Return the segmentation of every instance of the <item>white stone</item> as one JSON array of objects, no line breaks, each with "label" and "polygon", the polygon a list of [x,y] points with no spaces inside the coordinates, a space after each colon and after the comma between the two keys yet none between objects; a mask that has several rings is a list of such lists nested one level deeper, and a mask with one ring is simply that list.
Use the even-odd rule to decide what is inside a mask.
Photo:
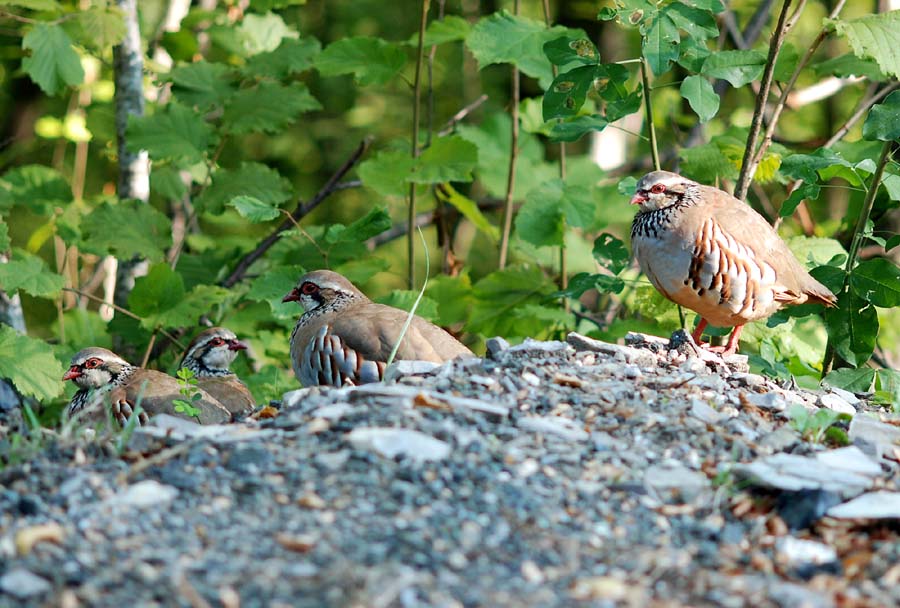
[{"label": "white stone", "polygon": [[570,419],[554,416],[535,416],[533,417],[524,417],[518,420],[518,426],[523,429],[547,434],[551,434],[567,440],[576,441],[582,441],[586,440],[591,436],[578,423]]},{"label": "white stone", "polygon": [[405,376],[427,374],[435,370],[440,364],[428,361],[412,360],[400,360],[394,362],[385,369],[384,378],[386,382],[395,380]]},{"label": "white stone", "polygon": [[645,488],[652,497],[661,499],[665,502],[678,502],[684,504],[693,503],[709,487],[710,483],[706,476],[698,472],[689,469],[679,464],[669,464],[667,465],[653,465],[645,471],[643,480]]},{"label": "white stone", "polygon": [[784,411],[787,407],[787,401],[779,394],[775,392],[758,393],[746,391],[742,393],[744,400],[752,405],[765,410]]},{"label": "white stone", "polygon": [[837,412],[850,415],[855,417],[856,412],[856,408],[841,397],[836,394],[830,393],[819,395],[818,403],[821,406]]},{"label": "white stone", "polygon": [[867,415],[858,415],[853,418],[850,425],[848,434],[851,441],[855,444],[867,444],[872,446],[874,454],[879,458],[886,453],[891,454],[900,442],[900,427],[895,426],[881,422]]},{"label": "white stone", "polygon": [[406,456],[417,462],[434,461],[442,460],[449,456],[451,449],[450,445],[445,442],[415,430],[400,428],[378,427],[364,427],[355,429],[344,436],[355,448],[371,450],[387,458],[392,459],[398,456]]},{"label": "white stone", "polygon": [[33,596],[47,592],[51,589],[50,583],[45,579],[23,568],[15,568],[6,572],[0,579],[0,590],[19,599],[26,599]]},{"label": "white stone", "polygon": [[864,494],[847,502],[835,506],[828,510],[827,514],[832,517],[847,519],[900,519],[900,492],[878,491]]},{"label": "white stone", "polygon": [[166,504],[172,501],[179,494],[177,488],[149,479],[134,483],[121,492],[104,501],[101,506],[117,508],[130,507],[144,508]]},{"label": "white stone", "polygon": [[335,403],[320,407],[313,411],[312,411],[310,415],[315,418],[320,418],[331,421],[339,420],[354,410],[353,406],[347,403]]},{"label": "white stone", "polygon": [[723,414],[714,409],[704,401],[696,398],[691,398],[691,415],[708,424],[715,424],[722,420]]},{"label": "white stone", "polygon": [[776,542],[776,554],[782,563],[794,568],[806,565],[824,565],[836,561],[837,555],[835,549],[828,545],[819,542],[797,538],[792,536],[780,537]]}]

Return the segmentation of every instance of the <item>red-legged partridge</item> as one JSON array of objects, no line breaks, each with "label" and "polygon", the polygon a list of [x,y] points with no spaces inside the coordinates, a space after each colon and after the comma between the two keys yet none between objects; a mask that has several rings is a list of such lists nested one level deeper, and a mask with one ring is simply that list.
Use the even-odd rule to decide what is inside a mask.
[{"label": "red-legged partridge", "polygon": [[213,327],[202,332],[196,336],[189,346],[180,366],[190,369],[198,380],[198,386],[207,392],[228,409],[233,415],[244,416],[252,412],[255,406],[255,401],[248,387],[229,368],[239,352],[247,348],[246,344],[240,342],[230,329],[219,327]]},{"label": "red-legged partridge", "polygon": [[201,399],[189,403],[200,411],[197,419],[176,411],[173,400],[186,398],[179,393],[181,387],[176,379],[161,372],[133,366],[110,350],[98,347],[88,347],[73,355],[70,368],[61,379],[74,381],[79,388],[68,405],[67,412],[70,417],[84,410],[86,418],[104,420],[103,404],[108,404],[115,419],[123,426],[133,414],[139,403],[142,410],[138,420],[140,424],[146,423],[149,417],[161,412],[207,424],[227,422],[233,418],[226,408],[204,391],[200,390]]},{"label": "red-legged partridge", "polygon": [[[305,387],[320,384],[338,386],[376,382],[382,379],[388,358],[401,333],[408,316],[406,311],[373,302],[342,275],[328,270],[317,270],[304,275],[296,286],[282,300],[286,302],[298,301],[304,309],[291,335],[290,349],[293,368],[296,376]],[[473,356],[472,352],[447,332],[415,315],[394,357],[398,360],[422,360],[441,363],[460,356]]]},{"label": "red-legged partridge", "polygon": [[698,313],[701,319],[693,335],[697,344],[707,324],[735,328],[722,352],[727,355],[735,353],[743,324],[767,317],[783,306],[811,302],[833,306],[836,298],[829,289],[814,279],[798,261],[772,227],[752,208],[724,191],[698,183],[671,172],[653,171],[639,180],[631,202],[640,206],[632,225],[632,249],[641,269],[655,287],[667,298]]}]

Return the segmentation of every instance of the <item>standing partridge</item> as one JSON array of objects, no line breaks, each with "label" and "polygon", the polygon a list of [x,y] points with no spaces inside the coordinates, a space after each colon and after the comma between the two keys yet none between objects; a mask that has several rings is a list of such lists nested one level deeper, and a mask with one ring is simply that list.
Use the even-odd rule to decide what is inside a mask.
[{"label": "standing partridge", "polygon": [[[401,333],[408,316],[406,311],[373,302],[342,275],[328,270],[317,270],[304,275],[296,286],[283,298],[284,302],[297,301],[305,308],[291,334],[290,349],[293,368],[296,376],[304,386],[320,384],[338,386],[376,382],[382,379],[388,358]],[[422,360],[441,363],[460,356],[474,356],[470,350],[444,330],[415,315],[396,353],[396,360]]]},{"label": "standing partridge", "polygon": [[111,351],[98,347],[89,347],[80,351],[73,356],[69,370],[63,376],[63,380],[73,380],[79,388],[68,405],[67,412],[70,417],[85,409],[89,417],[104,419],[102,407],[104,403],[109,403],[114,418],[123,426],[133,414],[139,403],[142,410],[138,420],[140,424],[146,423],[149,416],[164,413],[208,424],[227,422],[232,418],[228,410],[206,392],[198,389],[201,398],[189,403],[200,411],[196,418],[176,411],[173,401],[177,399],[187,399],[179,393],[181,387],[176,379],[161,372],[133,366]]},{"label": "standing partridge", "polygon": [[229,368],[239,352],[248,348],[245,344],[239,341],[231,330],[219,327],[213,327],[202,332],[196,336],[189,346],[180,366],[190,369],[198,380],[198,386],[210,394],[223,405],[234,415],[243,416],[252,412],[255,406],[255,402],[248,388]]},{"label": "standing partridge", "polygon": [[721,354],[726,355],[735,353],[743,324],[767,317],[785,305],[812,302],[833,306],[837,299],[831,291],[812,277],[798,261],[772,227],[751,207],[724,191],[698,183],[671,172],[653,171],[639,180],[631,203],[641,206],[632,223],[632,248],[641,269],[655,287],[667,298],[698,313],[701,319],[693,335],[697,344],[707,324],[735,328]]}]

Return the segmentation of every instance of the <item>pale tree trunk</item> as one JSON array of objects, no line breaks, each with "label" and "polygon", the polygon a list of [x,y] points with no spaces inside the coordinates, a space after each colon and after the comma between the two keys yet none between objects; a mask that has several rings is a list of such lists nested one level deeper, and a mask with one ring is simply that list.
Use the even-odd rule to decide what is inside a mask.
[{"label": "pale tree trunk", "polygon": [[[121,44],[114,48],[114,71],[116,107],[115,117],[119,166],[118,195],[120,199],[133,198],[147,203],[149,197],[149,159],[146,151],[130,152],[126,145],[126,129],[130,115],[142,116],[144,112],[143,81],[143,55],[137,10],[137,0],[116,0],[116,4],[123,11],[126,27],[126,35]],[[115,302],[124,305],[137,277],[146,274],[148,265],[145,259],[119,260],[116,277]]]}]

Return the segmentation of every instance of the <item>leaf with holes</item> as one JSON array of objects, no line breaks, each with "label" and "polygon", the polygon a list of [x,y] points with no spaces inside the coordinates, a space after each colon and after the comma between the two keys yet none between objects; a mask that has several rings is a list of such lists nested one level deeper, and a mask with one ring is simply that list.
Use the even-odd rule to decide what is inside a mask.
[{"label": "leaf with holes", "polygon": [[669,13],[660,11],[642,40],[643,54],[653,74],[658,76],[668,71],[671,62],[678,58],[680,36],[678,30]]},{"label": "leaf with holes", "polygon": [[622,240],[608,233],[603,233],[595,239],[592,252],[595,260],[602,266],[614,274],[618,274],[628,266],[630,262],[631,256]]},{"label": "leaf with holes", "polygon": [[544,94],[542,108],[544,121],[556,118],[563,118],[576,116],[585,102],[587,95],[592,90],[597,71],[596,66],[582,66],[558,75]]},{"label": "leaf with holes", "polygon": [[850,273],[850,284],[855,294],[864,300],[878,307],[887,308],[900,306],[900,268],[893,262],[884,258],[873,258],[862,262]]},{"label": "leaf with holes", "polygon": [[553,65],[564,66],[570,63],[575,63],[585,65],[597,65],[600,58],[599,53],[595,45],[587,38],[577,38],[566,36],[547,42],[543,45],[544,53]]}]

